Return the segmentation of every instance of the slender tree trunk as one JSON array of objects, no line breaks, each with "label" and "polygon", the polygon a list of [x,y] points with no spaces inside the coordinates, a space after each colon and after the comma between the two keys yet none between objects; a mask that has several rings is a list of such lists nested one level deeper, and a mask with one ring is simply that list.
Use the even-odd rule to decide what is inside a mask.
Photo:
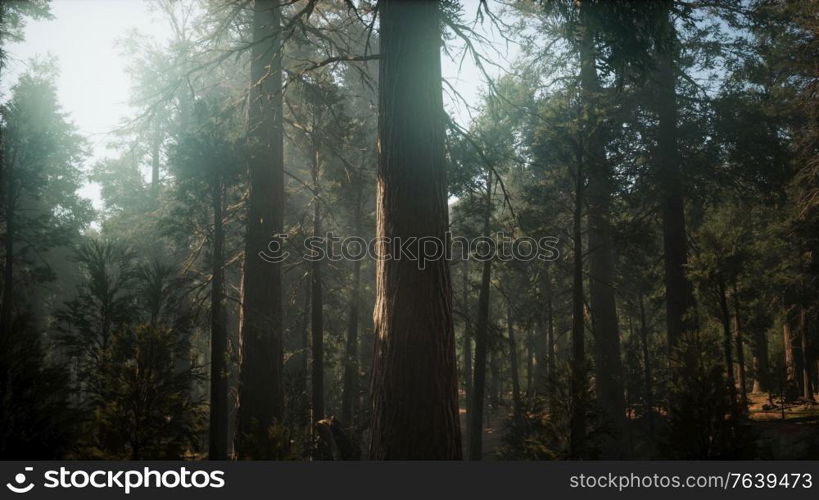
[{"label": "slender tree trunk", "polygon": [[[483,456],[483,416],[486,405],[486,365],[489,337],[489,298],[490,284],[492,277],[492,261],[488,259],[483,262],[483,268],[481,272],[481,287],[478,297],[478,321],[475,333],[475,381],[472,385],[473,394],[472,399],[472,416],[470,417],[469,454],[469,460],[480,460]],[[486,188],[483,219],[483,236],[489,236],[489,225],[492,213],[492,172],[486,172]]]},{"label": "slender tree trunk", "polygon": [[735,338],[737,353],[738,377],[738,382],[740,390],[740,403],[744,409],[747,405],[747,392],[743,336],[742,331],[741,314],[738,293],[738,287],[735,282],[733,285],[732,295],[734,310],[734,321],[736,334]]},{"label": "slender tree trunk", "polygon": [[613,457],[622,455],[623,445],[618,442],[625,429],[625,416],[623,370],[620,354],[619,328],[616,308],[614,284],[615,261],[613,253],[613,240],[610,222],[611,184],[609,168],[606,161],[602,120],[599,113],[601,91],[595,65],[596,60],[592,29],[586,25],[589,9],[594,7],[583,1],[580,8],[582,36],[580,49],[582,98],[584,104],[586,147],[586,170],[589,180],[587,197],[588,203],[588,234],[589,286],[595,361],[597,398],[605,420],[615,434],[605,450],[605,455]]},{"label": "slender tree trunk", "polygon": [[783,331],[783,346],[786,375],[786,387],[789,392],[794,392],[793,388],[799,387],[796,375],[796,367],[793,347],[792,322],[790,305],[785,302],[785,309]]},{"label": "slender tree trunk", "polygon": [[533,351],[532,355],[533,359],[533,368],[531,394],[532,399],[547,395],[548,379],[548,334],[547,325],[548,321],[547,314],[547,306],[535,317],[535,329],[534,338],[532,339]]},{"label": "slender tree trunk", "polygon": [[[452,313],[452,292],[448,262],[442,258],[426,262],[423,270],[416,261],[379,258],[376,269],[375,344],[372,383],[372,417],[370,459],[460,459],[462,455],[457,392],[457,373]],[[380,254],[384,258],[388,249],[382,238],[433,238],[444,244],[448,227],[447,187],[445,175],[444,122],[440,61],[441,25],[439,2],[385,0],[379,3],[380,27],[379,112],[379,158],[377,176],[377,232]]]},{"label": "slender tree trunk", "polygon": [[756,328],[753,333],[753,357],[752,361],[753,373],[753,385],[752,392],[757,393],[764,392],[770,390],[768,348],[768,342],[765,330],[761,328]]},{"label": "slender tree trunk", "polygon": [[282,287],[280,262],[275,254],[269,256],[271,240],[283,232],[284,181],[283,176],[283,147],[280,14],[279,2],[272,0],[255,0],[253,8],[253,39],[258,41],[251,50],[251,87],[248,117],[249,175],[249,191],[245,241],[240,326],[240,372],[238,396],[236,451],[239,458],[277,458],[267,454],[265,450],[273,451],[276,447],[264,445],[270,426],[283,419]]},{"label": "slender tree trunk", "polygon": [[[482,460],[482,444],[483,416],[485,407],[486,377],[488,344],[489,310],[491,271],[491,259],[487,259],[483,263],[478,303],[477,322],[475,337],[475,360],[472,404],[469,417],[469,460]],[[492,180],[491,173],[487,173],[486,182],[486,196],[484,210],[483,235],[487,236],[489,232],[492,204]]]},{"label": "slender tree trunk", "polygon": [[154,128],[151,147],[151,183],[150,188],[151,198],[154,208],[158,207],[159,191],[159,178],[160,156],[161,137],[160,136],[159,126],[154,123]]},{"label": "slender tree trunk", "polygon": [[796,365],[795,358],[793,354],[793,334],[791,330],[791,324],[790,319],[786,315],[784,324],[782,330],[782,336],[785,353],[785,374],[789,385],[797,385],[796,378]]},{"label": "slender tree trunk", "polygon": [[[298,341],[298,350],[295,361],[296,362],[295,373],[296,380],[294,384],[296,392],[292,400],[288,400],[285,405],[288,416],[292,415],[296,426],[300,429],[310,429],[310,390],[309,386],[310,360],[310,283],[303,285],[304,295],[302,299],[302,307],[297,310],[301,311],[295,330]],[[294,299],[294,306],[299,302]]]},{"label": "slender tree trunk", "polygon": [[14,245],[16,234],[13,184],[12,165],[6,163],[4,175],[4,187],[5,216],[6,228],[4,246],[5,255],[3,275],[3,285],[2,306],[0,306],[0,345],[9,340],[11,331],[12,313],[14,298]]},{"label": "slender tree trunk", "polygon": [[[357,405],[359,388],[358,347],[358,338],[360,299],[360,288],[361,260],[354,260],[353,267],[352,293],[350,298],[347,335],[345,350],[345,357],[341,419],[344,424],[355,428],[355,416],[358,410]],[[354,220],[355,234],[361,237],[361,210],[361,192],[359,191],[354,212]]]},{"label": "slender tree trunk", "polygon": [[6,227],[6,232],[4,236],[4,253],[2,303],[0,307],[0,396],[5,404],[12,390],[8,367],[9,363],[8,355],[11,351],[12,314],[14,285],[13,287],[15,224],[15,220],[13,180],[13,169],[16,162],[16,157],[9,158],[6,142],[4,127],[0,127],[0,169],[0,204],[3,208]]},{"label": "slender tree trunk", "polygon": [[304,300],[302,309],[303,313],[299,327],[299,349],[300,349],[297,386],[299,391],[297,425],[302,429],[308,429],[310,425],[310,403],[309,398],[310,390],[309,385],[310,359],[310,355],[309,351],[310,347],[309,330],[310,312],[312,297],[310,284],[306,283],[304,287]]},{"label": "slender tree trunk", "polygon": [[556,340],[554,322],[553,290],[551,281],[548,282],[547,305],[547,355],[546,378],[549,401],[549,412],[554,411],[557,405],[556,396],[556,358],[555,354],[556,348]]},{"label": "slender tree trunk", "polygon": [[488,385],[489,399],[489,410],[486,417],[487,426],[490,426],[491,418],[497,411],[503,398],[503,379],[501,376],[502,360],[499,352],[491,352],[489,356],[489,381]]},{"label": "slender tree trunk", "polygon": [[550,337],[549,326],[551,323],[551,282],[548,270],[544,268],[542,274],[540,281],[540,294],[544,301],[544,307],[539,313],[536,318],[536,326],[537,330],[534,342],[534,357],[533,394],[534,398],[543,397],[547,395],[550,383],[549,376],[550,350]]},{"label": "slender tree trunk", "polygon": [[639,297],[640,319],[640,331],[644,370],[644,390],[645,396],[646,415],[649,420],[649,431],[653,436],[654,410],[654,403],[652,385],[652,378],[651,361],[649,352],[648,333],[648,329],[643,295],[640,293]]},{"label": "slender tree trunk", "polygon": [[[679,339],[687,332],[694,330],[694,322],[690,315],[695,303],[691,284],[685,273],[687,262],[687,242],[683,195],[683,184],[680,166],[677,125],[678,117],[674,58],[677,42],[675,29],[671,15],[673,4],[672,0],[663,0],[667,7],[660,20],[658,50],[657,79],[659,128],[657,150],[657,164],[662,197],[662,219],[665,262],[666,316],[669,348],[673,358],[677,356],[676,348]],[[683,359],[678,359],[677,363],[687,364],[687,358],[695,354],[686,351]],[[672,375],[676,374],[678,370],[674,368]]]},{"label": "slender tree trunk", "polygon": [[578,159],[576,172],[573,235],[574,242],[573,251],[572,323],[571,408],[570,435],[570,458],[575,459],[583,458],[585,450],[586,426],[586,377],[584,311],[583,271],[582,238],[582,213],[584,190],[584,174],[582,166],[582,160]]},{"label": "slender tree trunk", "polygon": [[[324,375],[323,298],[322,268],[320,259],[314,259],[311,263],[311,389],[312,424],[314,428],[317,423],[324,418]],[[321,215],[319,193],[319,150],[317,129],[320,122],[320,112],[317,104],[313,104],[314,113],[311,140],[311,172],[314,196],[313,201],[313,237],[321,238]]]},{"label": "slender tree trunk", "polygon": [[463,273],[462,272],[463,284],[463,297],[462,302],[464,309],[463,355],[464,375],[465,404],[467,412],[466,425],[466,435],[471,437],[470,428],[470,422],[472,409],[473,387],[473,372],[472,368],[473,358],[473,353],[471,331],[471,322],[469,318],[468,304],[469,298],[469,287],[468,260],[464,259],[462,263]]},{"label": "slender tree trunk", "polygon": [[723,328],[723,343],[724,357],[729,388],[731,395],[731,401],[732,405],[736,404],[736,384],[734,374],[732,350],[732,338],[730,313],[728,305],[724,283],[720,281],[718,288],[721,316],[721,320]]},{"label": "slender tree trunk", "polygon": [[809,356],[809,348],[807,326],[807,314],[805,306],[800,306],[799,317],[799,331],[801,347],[802,371],[802,381],[803,397],[805,400],[814,401],[813,388],[811,373],[811,367],[812,363]]},{"label": "slender tree trunk", "polygon": [[507,309],[506,314],[508,341],[510,352],[510,367],[512,386],[513,408],[514,419],[519,419],[522,414],[522,408],[520,386],[520,381],[518,357],[517,344],[514,328],[514,324],[511,304],[507,301]]},{"label": "slender tree trunk", "polygon": [[528,401],[530,401],[534,393],[534,380],[535,332],[536,334],[535,328],[527,328],[526,337],[526,389],[525,394]]},{"label": "slender tree trunk", "polygon": [[227,460],[228,448],[227,368],[227,338],[224,305],[224,261],[223,252],[224,238],[222,204],[222,185],[220,181],[214,180],[211,187],[211,195],[214,229],[213,236],[211,298],[211,353],[210,398],[209,455],[210,460]]}]

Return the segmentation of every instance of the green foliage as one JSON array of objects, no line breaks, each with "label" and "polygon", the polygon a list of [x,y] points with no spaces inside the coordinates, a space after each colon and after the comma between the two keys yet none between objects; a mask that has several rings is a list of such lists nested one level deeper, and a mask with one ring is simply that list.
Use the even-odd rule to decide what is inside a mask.
[{"label": "green foliage", "polygon": [[70,406],[66,369],[47,361],[45,352],[38,332],[33,328],[31,316],[26,313],[17,316],[8,336],[0,340],[0,458],[17,460],[30,459],[60,459],[71,452],[79,433],[80,414]]},{"label": "green foliage", "polygon": [[68,301],[56,315],[58,322],[58,340],[77,369],[74,389],[79,395],[78,408],[87,412],[88,434],[77,454],[81,457],[149,459],[178,459],[195,450],[204,424],[204,404],[193,396],[194,384],[204,379],[200,368],[191,357],[190,316],[173,269],[158,262],[139,263],[134,254],[119,244],[110,241],[90,239],[78,250],[76,258],[84,278],[75,298]]},{"label": "green foliage", "polygon": [[[747,415],[739,410],[734,399],[735,391],[728,386],[725,375],[725,366],[721,359],[721,347],[718,332],[708,332],[688,335],[680,340],[675,362],[685,361],[679,372],[679,378],[670,382],[669,393],[670,402],[667,432],[662,438],[661,449],[663,456],[689,460],[702,459],[714,459],[731,460],[753,457],[755,437],[750,427]],[[697,353],[691,357],[685,353]]]},{"label": "green foliage", "polygon": [[568,457],[567,445],[568,437],[563,426],[568,426],[568,421],[558,408],[550,412],[546,410],[546,402],[539,398],[531,402],[521,416],[517,418],[513,416],[508,417],[504,423],[505,431],[503,438],[503,444],[497,453],[499,458],[505,460],[555,460]]},{"label": "green foliage", "polygon": [[96,370],[89,381],[87,390],[94,409],[93,436],[90,454],[98,458],[113,459],[179,459],[197,449],[198,435],[204,428],[205,417],[204,404],[191,398],[192,383],[203,377],[200,369],[189,360],[190,345],[173,330],[144,324],[115,330],[109,343],[99,354]]},{"label": "green foliage", "polygon": [[24,38],[24,29],[28,19],[51,19],[50,5],[48,0],[10,0],[0,3],[0,72],[5,68],[6,58],[5,43],[10,42],[21,42]]},{"label": "green foliage", "polygon": [[135,277],[135,256],[122,246],[111,241],[90,239],[79,248],[75,258],[83,276],[83,283],[78,289],[77,296],[65,303],[64,307],[56,312],[58,334],[58,338],[68,350],[68,354],[78,359],[82,372],[93,371],[100,352],[106,349],[114,332],[122,328],[134,318],[134,303],[132,287]]},{"label": "green foliage", "polygon": [[[546,393],[548,397],[537,397],[527,401],[522,415],[517,419],[513,414],[507,418],[504,425],[506,432],[503,438],[503,445],[498,451],[498,457],[507,460],[565,460],[570,458],[571,417],[574,411],[570,391],[570,365],[562,362],[556,368],[557,372],[553,381],[547,384]],[[612,431],[602,420],[593,391],[589,388],[580,398],[586,413],[587,435],[581,455],[585,459],[597,459],[600,455],[602,442],[611,436]]]},{"label": "green foliage", "polygon": [[14,260],[17,278],[27,277],[26,282],[40,283],[54,279],[53,268],[59,263],[52,260],[49,250],[75,242],[79,232],[87,226],[93,215],[90,202],[78,196],[77,192],[84,180],[80,165],[85,156],[85,143],[60,107],[55,86],[57,75],[52,62],[34,62],[32,69],[22,75],[12,88],[10,99],[0,106],[0,126],[2,130],[2,159],[3,209],[0,213],[8,231],[8,223],[12,222],[13,234],[5,236],[14,240]]},{"label": "green foliage", "polygon": [[251,425],[250,437],[247,442],[252,444],[245,449],[246,459],[261,460],[301,460],[305,455],[303,443],[307,442],[307,438],[283,423],[276,423],[263,429],[258,425],[258,421],[254,420]]}]

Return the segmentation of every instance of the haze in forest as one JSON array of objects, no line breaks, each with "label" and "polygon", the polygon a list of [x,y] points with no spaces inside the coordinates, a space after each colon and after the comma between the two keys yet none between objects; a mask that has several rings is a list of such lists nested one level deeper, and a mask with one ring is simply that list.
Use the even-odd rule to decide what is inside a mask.
[{"label": "haze in forest", "polygon": [[[23,40],[10,42],[6,49],[8,58],[0,86],[0,92],[7,93],[10,86],[34,59],[55,58],[58,74],[56,86],[60,102],[82,135],[92,143],[91,159],[101,159],[106,156],[111,134],[131,118],[130,91],[132,83],[128,74],[128,53],[121,43],[133,30],[158,42],[166,42],[172,35],[172,28],[156,6],[148,0],[58,0],[52,3],[52,19],[34,19],[25,24]],[[446,106],[455,119],[465,127],[472,117],[468,106],[475,104],[485,84],[485,77],[472,58],[464,55],[463,44],[456,44],[450,55],[442,58],[443,76],[458,89],[460,96],[446,93]],[[493,26],[478,23],[474,26],[486,39],[486,56],[496,63],[484,66],[486,74],[496,77],[503,71],[503,62],[514,59],[520,47],[506,41]],[[101,208],[99,185],[89,181],[80,191],[82,196],[91,200],[96,208]],[[471,0],[465,3],[467,11],[474,11],[477,3]]]},{"label": "haze in forest", "polygon": [[791,0],[643,1],[178,0],[31,0],[0,3],[0,258],[0,457],[6,459],[378,460],[803,459],[819,455],[819,141],[816,62],[819,13],[816,3]]}]

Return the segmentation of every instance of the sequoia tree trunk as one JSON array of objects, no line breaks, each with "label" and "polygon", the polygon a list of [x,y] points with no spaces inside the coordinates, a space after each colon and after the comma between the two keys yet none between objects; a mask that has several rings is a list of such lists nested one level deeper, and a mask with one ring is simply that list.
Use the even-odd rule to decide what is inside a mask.
[{"label": "sequoia tree trunk", "polygon": [[272,0],[255,0],[253,8],[253,39],[257,42],[251,50],[251,86],[248,115],[249,187],[242,286],[240,326],[240,369],[235,447],[238,458],[277,458],[267,454],[266,450],[272,451],[276,447],[264,445],[270,426],[283,419],[282,289],[281,264],[275,255],[267,255],[272,239],[283,232],[283,202],[284,198],[281,57],[280,12],[279,2]]},{"label": "sequoia tree trunk", "polygon": [[462,455],[457,393],[457,372],[452,313],[452,292],[448,262],[442,257],[422,263],[408,258],[385,258],[390,250],[401,251],[387,243],[396,239],[424,238],[444,245],[449,227],[444,139],[445,128],[441,76],[441,23],[439,2],[384,0],[379,3],[380,39],[377,211],[378,262],[376,268],[376,303],[374,311],[375,340],[372,381],[371,459],[460,459]]}]

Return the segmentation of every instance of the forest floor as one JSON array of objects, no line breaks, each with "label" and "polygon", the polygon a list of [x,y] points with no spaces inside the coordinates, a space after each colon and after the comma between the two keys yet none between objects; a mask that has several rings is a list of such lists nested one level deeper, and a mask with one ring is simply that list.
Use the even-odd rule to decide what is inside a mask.
[{"label": "forest floor", "polygon": [[[791,460],[807,459],[819,457],[819,403],[801,400],[781,406],[778,401],[772,404],[767,393],[753,393],[748,395],[749,401],[749,415],[753,433],[756,438],[756,459]],[[485,462],[499,460],[498,453],[503,446],[504,428],[505,411],[496,411],[488,407],[483,430],[482,458]],[[466,408],[460,408],[461,429],[466,430]],[[464,431],[463,447],[466,454],[466,435]],[[639,455],[644,459],[650,458],[653,452],[649,451],[647,456]]]},{"label": "forest floor", "polygon": [[[482,446],[482,461],[493,461],[498,460],[498,451],[502,445],[502,440],[505,430],[503,427],[503,420],[505,415],[499,415],[487,408],[488,412],[484,420]],[[467,427],[466,416],[466,409],[462,407],[459,410],[462,433],[462,445],[464,456],[466,456],[467,450],[467,437],[465,431]]]},{"label": "forest floor", "polygon": [[819,404],[813,402],[799,401],[782,406],[778,404],[771,404],[767,394],[749,394],[749,411],[752,424],[757,436],[757,445],[761,459],[797,459],[816,458],[819,454]]}]

